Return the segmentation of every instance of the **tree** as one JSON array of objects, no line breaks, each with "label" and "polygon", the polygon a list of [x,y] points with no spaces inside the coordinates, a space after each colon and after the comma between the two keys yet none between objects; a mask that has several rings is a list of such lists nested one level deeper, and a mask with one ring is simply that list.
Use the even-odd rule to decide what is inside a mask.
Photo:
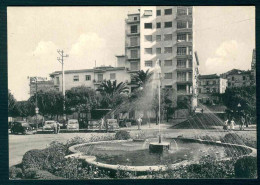
[{"label": "tree", "polygon": [[144,87],[150,82],[152,78],[153,72],[149,72],[149,69],[146,71],[141,70],[139,71],[135,74],[134,74],[133,78],[136,83],[139,87]]},{"label": "tree", "polygon": [[99,97],[97,96],[95,91],[85,86],[81,86],[79,87],[75,87],[67,91],[66,92],[66,109],[68,112],[72,112],[75,111],[80,113],[81,112],[88,112],[99,106]]},{"label": "tree", "polygon": [[[224,94],[220,95],[222,100],[223,100],[224,105],[228,108],[229,115],[233,117],[234,116],[238,118],[238,114],[237,113],[241,111],[242,114],[245,114],[250,116],[255,122],[256,120],[256,86],[248,86],[244,87],[239,87],[231,88],[227,88]],[[242,105],[241,106],[241,108],[238,107],[238,104]]]},{"label": "tree", "polygon": [[118,85],[116,80],[112,82],[109,79],[108,81],[104,81],[97,90],[101,95],[102,96],[101,101],[101,106],[104,108],[114,108],[118,105],[123,102],[123,101],[126,97],[126,93],[130,92],[129,91],[129,88],[127,87],[125,83],[121,82]]},{"label": "tree", "polygon": [[18,114],[17,106],[17,102],[13,95],[8,88],[8,116],[10,117],[17,116]]},{"label": "tree", "polygon": [[19,116],[23,118],[26,117],[31,116],[35,114],[34,108],[35,108],[33,104],[29,101],[18,101],[16,105],[17,106],[18,114]]},{"label": "tree", "polygon": [[[44,116],[46,115],[50,115],[51,117],[61,115],[63,114],[63,96],[60,92],[50,89],[52,90],[44,91],[39,91],[37,94],[37,105],[39,109],[39,113]],[[31,96],[28,101],[31,102],[32,106],[33,104],[35,109],[36,105],[36,95]]]}]

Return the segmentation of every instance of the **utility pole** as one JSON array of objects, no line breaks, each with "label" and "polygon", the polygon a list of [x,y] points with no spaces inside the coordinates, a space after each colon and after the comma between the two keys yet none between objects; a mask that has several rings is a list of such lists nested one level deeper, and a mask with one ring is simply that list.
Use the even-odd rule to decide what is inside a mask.
[{"label": "utility pole", "polygon": [[65,109],[65,83],[64,68],[64,57],[69,57],[69,55],[65,54],[67,55],[64,55],[64,51],[63,50],[59,50],[59,48],[57,51],[60,56],[61,57],[57,57],[57,59],[62,65],[62,93],[64,98],[63,103],[63,116],[64,120],[66,120]]},{"label": "utility pole", "polygon": [[[30,80],[30,85],[33,85],[31,84],[34,80],[35,84],[35,99],[36,97],[35,103],[35,107],[36,121],[36,130],[38,130],[38,116],[39,112],[38,103],[38,96],[37,98],[38,94],[38,79],[37,75],[36,77],[29,77],[28,75],[28,79]],[[31,96],[31,91],[30,94]]]}]

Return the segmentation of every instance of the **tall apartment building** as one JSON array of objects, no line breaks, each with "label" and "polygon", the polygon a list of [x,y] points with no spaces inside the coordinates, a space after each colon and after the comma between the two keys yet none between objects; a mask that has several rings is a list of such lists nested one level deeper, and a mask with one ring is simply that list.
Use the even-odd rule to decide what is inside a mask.
[{"label": "tall apartment building", "polygon": [[256,79],[256,51],[254,48],[252,55],[251,70],[251,72],[254,78],[255,81]]},{"label": "tall apartment building", "polygon": [[194,22],[192,14],[193,14],[193,7],[187,6],[155,6],[151,7],[145,6],[147,7],[142,7],[135,13],[128,14],[128,18],[126,19],[125,34],[125,54],[126,62],[125,66],[129,68],[131,74],[139,70],[145,70],[152,68],[155,64],[156,60],[160,59],[163,79],[162,82],[162,88],[173,88],[175,102],[190,100],[187,102],[191,102],[193,87],[194,72],[193,57],[193,26]]}]

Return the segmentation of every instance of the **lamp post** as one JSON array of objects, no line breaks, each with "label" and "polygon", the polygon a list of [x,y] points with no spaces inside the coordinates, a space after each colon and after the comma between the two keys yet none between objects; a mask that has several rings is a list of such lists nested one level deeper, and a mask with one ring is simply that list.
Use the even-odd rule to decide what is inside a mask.
[{"label": "lamp post", "polygon": [[29,77],[28,75],[29,80],[30,78],[30,83],[34,81],[35,83],[35,99],[36,97],[35,103],[35,107],[36,121],[36,130],[38,130],[38,115],[39,111],[38,104],[38,96],[37,98],[38,94],[38,77]]}]

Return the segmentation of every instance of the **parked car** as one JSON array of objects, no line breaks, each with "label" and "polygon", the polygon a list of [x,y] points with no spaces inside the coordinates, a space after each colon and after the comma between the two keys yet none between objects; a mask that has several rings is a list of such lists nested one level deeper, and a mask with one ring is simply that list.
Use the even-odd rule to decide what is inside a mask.
[{"label": "parked car", "polygon": [[106,122],[107,131],[114,131],[119,130],[119,125],[117,121],[117,119],[107,119]]},{"label": "parked car", "polygon": [[56,121],[52,120],[47,120],[49,121],[45,121],[43,125],[43,131],[54,131],[54,126],[55,122],[57,124],[60,124]]},{"label": "parked car", "polygon": [[30,124],[24,121],[15,121],[17,122],[13,122],[12,125],[11,129],[11,133],[16,134],[20,133],[25,134],[35,134],[36,132],[36,130],[32,127],[29,125]]},{"label": "parked car", "polygon": [[79,124],[78,120],[74,119],[69,119],[71,120],[68,120],[67,126],[67,130],[79,130]]}]

